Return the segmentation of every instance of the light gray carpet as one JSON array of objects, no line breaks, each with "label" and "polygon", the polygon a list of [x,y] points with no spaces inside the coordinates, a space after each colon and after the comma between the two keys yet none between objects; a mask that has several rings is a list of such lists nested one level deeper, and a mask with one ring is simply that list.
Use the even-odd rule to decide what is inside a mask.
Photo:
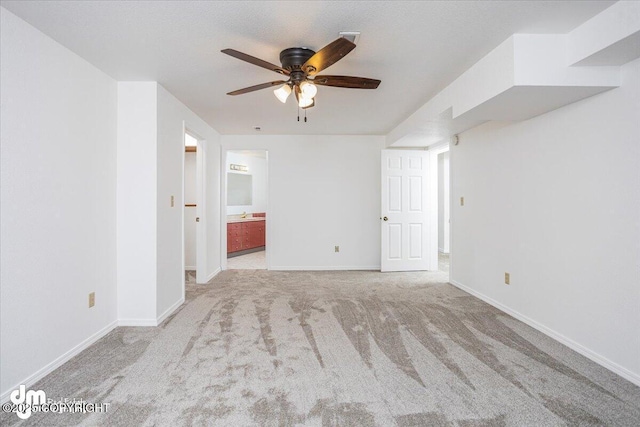
[{"label": "light gray carpet", "polygon": [[196,271],[194,270],[185,270],[185,283],[188,284],[196,284]]},{"label": "light gray carpet", "polygon": [[442,272],[446,272],[447,274],[449,273],[450,265],[450,255],[445,253],[439,252],[438,256],[439,266],[439,270]]},{"label": "light gray carpet", "polygon": [[[110,413],[78,415],[34,414],[25,425],[171,426],[212,425],[229,426],[520,426],[605,425],[638,426],[640,419],[640,389],[540,333],[450,285],[440,282],[447,274],[354,272],[274,272],[262,270],[224,271],[207,286],[188,285],[188,301],[158,328],[120,327],[34,386],[45,391],[49,397],[82,398],[91,402],[111,402]],[[11,425],[19,421],[15,415],[2,414],[1,425]]]}]

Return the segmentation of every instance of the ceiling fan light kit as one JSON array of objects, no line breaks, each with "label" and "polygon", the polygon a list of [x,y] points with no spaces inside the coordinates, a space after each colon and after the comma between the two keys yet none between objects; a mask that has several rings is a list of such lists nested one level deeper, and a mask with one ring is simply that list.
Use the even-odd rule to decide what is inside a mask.
[{"label": "ceiling fan light kit", "polygon": [[310,99],[315,97],[317,93],[317,86],[310,81],[303,81],[300,85],[301,92],[301,96],[304,98],[308,98]]},{"label": "ceiling fan light kit", "polygon": [[275,95],[282,103],[286,103],[288,97],[291,93],[291,87],[287,84],[285,84],[279,88],[274,90]]},{"label": "ceiling fan light kit", "polygon": [[294,92],[299,108],[305,109],[305,123],[306,121],[306,109],[315,107],[315,100],[318,90],[317,85],[347,88],[375,89],[380,85],[380,80],[349,76],[322,76],[316,74],[334,64],[348,54],[356,45],[347,39],[342,37],[337,39],[317,52],[303,47],[294,47],[283,50],[280,54],[281,67],[260,59],[232,49],[225,49],[221,52],[236,58],[289,77],[288,81],[280,80],[256,85],[227,93],[233,96],[248,93],[278,85],[282,85],[274,90],[274,94],[281,103],[286,103],[290,93]]},{"label": "ceiling fan light kit", "polygon": [[315,101],[311,98],[304,98],[302,96],[299,100],[299,104],[300,108],[304,108],[303,109],[311,107],[314,102]]}]

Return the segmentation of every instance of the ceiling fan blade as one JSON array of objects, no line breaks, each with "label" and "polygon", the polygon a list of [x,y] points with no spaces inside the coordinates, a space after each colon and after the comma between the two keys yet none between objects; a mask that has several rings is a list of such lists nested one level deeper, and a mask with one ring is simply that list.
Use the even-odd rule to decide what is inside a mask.
[{"label": "ceiling fan blade", "polygon": [[314,75],[334,64],[345,56],[357,46],[345,38],[339,38],[334,41],[316,53],[303,64],[302,69],[304,71],[309,75]]},{"label": "ceiling fan blade", "polygon": [[239,95],[259,90],[271,87],[277,85],[285,84],[287,82],[285,81],[279,80],[281,81],[274,81],[257,85],[252,86],[241,89],[227,93],[227,95]]},{"label": "ceiling fan blade", "polygon": [[338,76],[320,75],[322,76],[317,76],[313,79],[313,83],[317,85],[331,86],[336,87],[348,88],[371,89],[376,89],[381,82],[380,80],[367,78],[348,76]]},{"label": "ceiling fan blade", "polygon": [[291,73],[288,70],[276,65],[252,56],[238,51],[233,49],[224,49],[220,51],[235,58],[236,58],[260,67],[274,71],[281,74],[288,75]]}]

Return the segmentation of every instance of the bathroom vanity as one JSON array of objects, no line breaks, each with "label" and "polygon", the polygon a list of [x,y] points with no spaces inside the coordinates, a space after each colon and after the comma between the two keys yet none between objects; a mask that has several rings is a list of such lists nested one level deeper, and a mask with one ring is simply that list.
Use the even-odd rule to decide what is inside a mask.
[{"label": "bathroom vanity", "polygon": [[266,223],[265,218],[261,217],[250,217],[248,218],[229,219],[227,222],[227,252],[231,253],[264,247],[266,243],[265,237]]}]

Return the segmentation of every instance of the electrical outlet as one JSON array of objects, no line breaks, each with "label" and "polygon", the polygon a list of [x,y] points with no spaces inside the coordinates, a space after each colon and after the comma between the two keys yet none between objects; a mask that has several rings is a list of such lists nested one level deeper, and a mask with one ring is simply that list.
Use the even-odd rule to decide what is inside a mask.
[{"label": "electrical outlet", "polygon": [[93,307],[95,304],[95,292],[91,292],[89,295],[89,308]]},{"label": "electrical outlet", "polygon": [[173,207],[174,207],[174,197],[175,196],[171,195],[170,200],[170,206]]},{"label": "electrical outlet", "polygon": [[334,250],[337,254],[340,250],[339,246],[335,246],[334,249]]},{"label": "electrical outlet", "polygon": [[510,285],[510,273],[506,272],[505,273],[504,278],[505,284]]},{"label": "electrical outlet", "polygon": [[464,197],[460,197],[460,206],[464,206]]}]

